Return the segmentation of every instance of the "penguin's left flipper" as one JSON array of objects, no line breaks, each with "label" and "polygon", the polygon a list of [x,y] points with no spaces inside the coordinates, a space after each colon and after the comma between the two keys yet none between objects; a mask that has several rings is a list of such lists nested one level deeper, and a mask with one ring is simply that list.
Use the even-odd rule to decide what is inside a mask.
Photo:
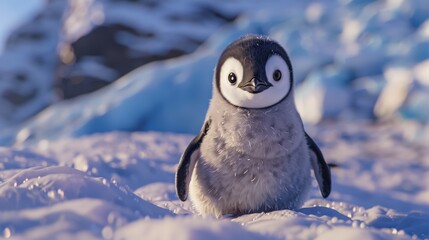
[{"label": "penguin's left flipper", "polygon": [[325,161],[323,155],[321,151],[317,145],[309,135],[305,132],[305,137],[308,145],[311,151],[310,156],[312,167],[322,195],[325,199],[326,198],[328,197],[331,191],[331,176],[329,167]]},{"label": "penguin's left flipper", "polygon": [[203,127],[199,134],[192,140],[182,155],[180,159],[178,167],[176,173],[175,181],[176,189],[176,193],[178,197],[181,201],[186,201],[188,194],[189,185],[194,168],[197,161],[200,157],[200,145],[208,130],[210,125],[210,120],[205,122]]}]

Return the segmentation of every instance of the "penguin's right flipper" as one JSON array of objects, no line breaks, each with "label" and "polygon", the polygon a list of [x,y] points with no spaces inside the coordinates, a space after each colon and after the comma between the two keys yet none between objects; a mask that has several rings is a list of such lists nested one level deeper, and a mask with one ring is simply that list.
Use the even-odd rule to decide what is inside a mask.
[{"label": "penguin's right flipper", "polygon": [[319,186],[320,191],[323,197],[326,198],[328,197],[331,191],[331,175],[330,170],[328,165],[325,161],[322,152],[312,138],[305,132],[305,137],[307,141],[307,143],[311,151],[310,154],[310,158],[314,173]]},{"label": "penguin's right flipper", "polygon": [[175,183],[176,187],[176,193],[178,197],[181,201],[186,201],[188,194],[189,185],[194,168],[197,161],[200,157],[200,150],[199,150],[201,143],[207,132],[209,128],[211,121],[209,120],[205,122],[205,123],[202,129],[198,135],[192,140],[182,155],[180,159],[178,167],[176,173]]}]

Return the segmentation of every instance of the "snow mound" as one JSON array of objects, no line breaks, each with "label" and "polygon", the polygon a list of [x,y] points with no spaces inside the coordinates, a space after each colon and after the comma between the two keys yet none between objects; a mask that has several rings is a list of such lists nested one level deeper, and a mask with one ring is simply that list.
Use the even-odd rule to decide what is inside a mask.
[{"label": "snow mound", "polygon": [[164,240],[175,239],[179,240],[196,239],[205,239],[209,240],[224,239],[230,240],[241,239],[251,239],[258,240],[267,239],[267,237],[261,234],[251,232],[242,227],[238,223],[233,223],[227,220],[222,221],[218,221],[211,219],[203,220],[197,217],[177,217],[175,218],[167,218],[160,220],[151,221],[145,220],[140,220],[132,223],[122,228],[115,234],[115,238],[120,239],[132,239],[136,236],[145,236],[145,239],[157,239]]},{"label": "snow mound", "polygon": [[99,134],[80,138],[55,141],[42,141],[35,145],[17,148],[1,148],[0,153],[0,230],[5,238],[28,239],[74,239],[78,238],[131,239],[142,237],[146,239],[286,239],[329,239],[341,237],[341,239],[413,239],[429,237],[429,179],[426,174],[429,170],[429,146],[415,143],[413,131],[421,132],[423,128],[418,124],[385,125],[339,124],[332,125],[326,124],[317,129],[309,128],[308,131],[320,145],[328,162],[338,165],[332,169],[333,185],[331,196],[327,199],[321,199],[315,180],[309,198],[298,211],[284,210],[267,213],[259,213],[218,220],[209,218],[204,219],[196,215],[189,201],[184,203],[176,198],[174,186],[174,174],[180,155],[193,136],[152,132],[146,133],[123,133],[119,132]]}]

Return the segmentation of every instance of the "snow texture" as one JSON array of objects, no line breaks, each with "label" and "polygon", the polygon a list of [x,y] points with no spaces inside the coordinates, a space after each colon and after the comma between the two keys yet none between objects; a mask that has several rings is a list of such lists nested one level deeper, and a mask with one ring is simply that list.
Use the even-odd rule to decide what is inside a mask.
[{"label": "snow texture", "polygon": [[[428,5],[425,0],[396,1],[350,0],[346,1],[291,2],[273,1],[265,9],[252,2],[222,5],[227,12],[247,9],[233,24],[215,33],[207,42],[191,55],[147,65],[132,72],[100,91],[54,105],[21,126],[6,128],[0,132],[0,150],[0,233],[4,238],[25,239],[321,239],[429,239],[429,156],[428,74],[429,38]],[[247,33],[267,34],[284,45],[290,54],[295,70],[296,100],[304,120],[311,123],[322,122],[316,127],[307,124],[306,130],[320,146],[328,162],[337,166],[332,169],[332,193],[328,199],[321,199],[315,180],[309,197],[301,209],[252,214],[218,220],[198,217],[189,202],[181,203],[174,193],[174,175],[179,157],[193,136],[179,133],[195,133],[200,129],[210,99],[213,68],[222,49],[233,40]],[[27,62],[26,67],[37,73],[37,67]],[[135,15],[130,14],[126,21],[135,23]],[[135,130],[154,130],[158,132],[123,132]],[[374,119],[388,120],[383,123],[373,123]],[[117,14],[125,9],[118,8],[110,14]],[[83,33],[76,30],[70,37]]]},{"label": "snow texture", "polygon": [[429,145],[411,144],[413,140],[409,133],[418,129],[419,125],[408,123],[398,125],[394,124],[371,126],[364,124],[327,124],[308,130],[322,148],[328,161],[339,166],[332,169],[333,191],[328,199],[321,199],[315,179],[309,198],[298,211],[285,210],[245,215],[234,218],[226,217],[220,220],[208,218],[204,219],[196,215],[189,202],[182,203],[176,197],[174,187],[174,173],[180,155],[193,136],[150,132],[146,133],[125,133],[117,132],[98,134],[81,138],[52,141],[43,141],[35,145],[17,148],[1,148],[0,153],[0,230],[4,238],[23,239],[74,239],[78,238],[131,239],[142,237],[146,239],[345,239],[413,239],[429,237],[429,178],[426,174],[429,170]]}]

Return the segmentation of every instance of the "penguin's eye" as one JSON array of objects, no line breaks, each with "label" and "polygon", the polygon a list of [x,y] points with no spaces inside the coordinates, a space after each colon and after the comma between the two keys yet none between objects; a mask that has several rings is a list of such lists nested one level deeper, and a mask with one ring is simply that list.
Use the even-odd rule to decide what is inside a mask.
[{"label": "penguin's eye", "polygon": [[276,69],[273,73],[273,78],[276,82],[277,81],[281,80],[282,74],[280,70]]},{"label": "penguin's eye", "polygon": [[232,84],[234,85],[237,81],[237,77],[236,77],[235,73],[231,72],[232,73],[229,73],[228,77],[228,81]]}]

